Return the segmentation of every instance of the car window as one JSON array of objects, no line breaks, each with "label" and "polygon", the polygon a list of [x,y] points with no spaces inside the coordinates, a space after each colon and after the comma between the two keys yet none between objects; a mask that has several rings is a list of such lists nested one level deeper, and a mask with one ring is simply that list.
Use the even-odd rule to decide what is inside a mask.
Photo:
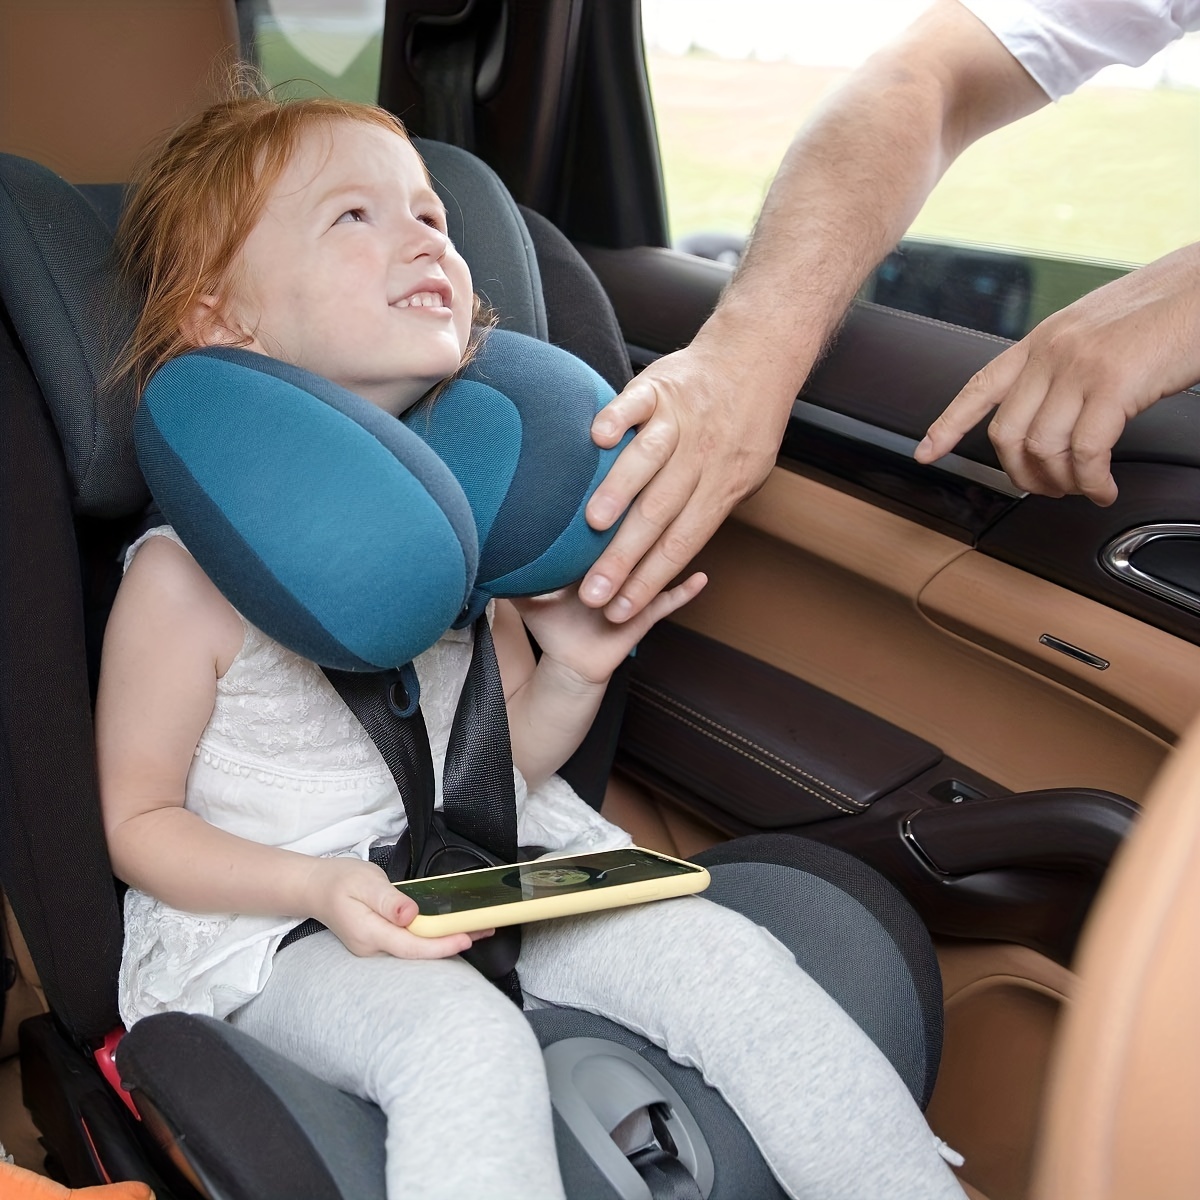
[{"label": "car window", "polygon": [[[1050,312],[1130,269],[1200,237],[1200,34],[1173,44],[1141,68],[1108,68],[1072,96],[980,141],[961,156],[934,191],[898,251],[886,260],[862,293],[869,299],[1008,336],[1020,336]],[[739,0],[737,21],[730,21],[727,0],[643,0],[643,27],[673,245],[691,252],[734,262],[793,132],[846,75],[925,8],[928,0],[797,0],[785,6],[769,0]]]},{"label": "car window", "polygon": [[385,0],[241,0],[238,7],[244,55],[261,69],[269,85],[280,87],[291,95],[330,95],[349,100],[374,103],[378,96]]}]

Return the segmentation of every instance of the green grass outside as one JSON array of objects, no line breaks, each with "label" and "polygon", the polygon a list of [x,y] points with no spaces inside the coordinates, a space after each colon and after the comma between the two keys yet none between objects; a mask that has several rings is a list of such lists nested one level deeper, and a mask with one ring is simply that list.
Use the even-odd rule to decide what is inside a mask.
[{"label": "green grass outside", "polygon": [[[1087,88],[972,146],[949,171],[912,226],[911,235],[929,240],[1006,247],[1030,253],[1035,277],[1034,321],[1120,273],[1126,265],[1147,262],[1179,246],[1200,239],[1200,91]],[[722,60],[705,54],[650,55],[648,60],[673,238],[700,231],[747,232],[794,132],[847,72],[785,63]],[[264,32],[258,47],[265,76],[290,94],[330,94],[373,103],[380,67],[381,37],[373,37],[339,77],[328,74],[297,51],[280,33]]]},{"label": "green grass outside", "polygon": [[[358,102],[373,103],[377,100],[381,61],[382,35],[375,35],[341,74],[335,76],[324,70],[300,53],[281,33],[266,31],[259,35],[258,48],[262,71],[271,85],[282,85],[283,94],[294,96],[330,95]],[[334,42],[339,35],[328,33],[323,35],[325,42]]]},{"label": "green grass outside", "polygon": [[[1089,88],[975,144],[953,166],[917,218],[910,232],[925,238],[1011,247],[1046,254],[1136,265],[1200,238],[1200,91]],[[751,225],[792,133],[845,73],[787,63],[730,62],[696,54],[681,57],[651,54],[649,64],[673,237],[702,230],[746,231]]]}]

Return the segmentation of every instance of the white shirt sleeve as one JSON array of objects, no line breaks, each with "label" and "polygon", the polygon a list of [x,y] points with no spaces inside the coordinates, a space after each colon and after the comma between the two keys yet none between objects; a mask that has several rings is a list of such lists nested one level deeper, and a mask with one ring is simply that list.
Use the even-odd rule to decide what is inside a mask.
[{"label": "white shirt sleeve", "polygon": [[1140,66],[1171,42],[1200,27],[1200,0],[959,0],[984,23],[1054,101],[1071,92],[1104,67],[1115,64]]}]

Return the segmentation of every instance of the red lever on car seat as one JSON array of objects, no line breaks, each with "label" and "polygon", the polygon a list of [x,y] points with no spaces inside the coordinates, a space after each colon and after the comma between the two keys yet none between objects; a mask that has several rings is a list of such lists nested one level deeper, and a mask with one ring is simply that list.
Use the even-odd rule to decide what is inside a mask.
[{"label": "red lever on car seat", "polygon": [[115,1062],[116,1049],[125,1032],[124,1027],[117,1027],[108,1034],[99,1048],[94,1051],[94,1058],[101,1073],[118,1096],[138,1121],[142,1119],[128,1091],[122,1084]]}]

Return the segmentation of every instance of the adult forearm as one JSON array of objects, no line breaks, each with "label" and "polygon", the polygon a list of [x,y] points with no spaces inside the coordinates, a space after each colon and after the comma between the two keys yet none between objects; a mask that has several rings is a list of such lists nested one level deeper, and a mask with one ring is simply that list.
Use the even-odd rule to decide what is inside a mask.
[{"label": "adult forearm", "polygon": [[962,150],[981,136],[1045,104],[1048,98],[984,25],[953,0],[941,0],[898,39],[867,60],[798,132],[768,193],[742,263],[719,306],[696,340],[738,355],[765,395],[795,395],[868,274],[902,237],[937,181]]},{"label": "adult forearm", "polygon": [[710,344],[724,356],[737,354],[763,394],[783,396],[790,403],[869,272],[902,236],[943,167],[937,130],[929,101],[918,88],[907,89],[901,81],[882,95],[862,82],[853,82],[793,143],[770,190],[741,267],[693,347]]},{"label": "adult forearm", "polygon": [[310,916],[307,899],[309,879],[319,859],[247,840],[217,828],[184,808],[171,806],[143,812],[108,830],[109,851],[114,873],[126,883],[184,911],[299,916]]},{"label": "adult forearm", "polygon": [[903,48],[893,47],[872,59],[834,94],[794,138],[768,193],[742,263],[717,309],[692,344],[737,357],[763,398],[776,397],[788,407],[868,274],[901,238],[952,157],[947,135],[947,99],[943,76],[918,64],[905,65]]}]

